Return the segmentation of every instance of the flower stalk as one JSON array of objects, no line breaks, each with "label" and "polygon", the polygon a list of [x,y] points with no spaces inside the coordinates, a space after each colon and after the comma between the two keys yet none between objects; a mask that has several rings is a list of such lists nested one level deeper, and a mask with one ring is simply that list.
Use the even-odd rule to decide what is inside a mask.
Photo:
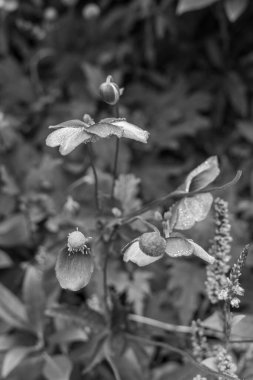
[{"label": "flower stalk", "polygon": [[93,150],[91,144],[88,144],[88,152],[90,160],[90,164],[93,172],[94,178],[94,190],[95,200],[96,208],[99,212],[100,208],[99,199],[98,182],[98,178],[96,169],[94,163],[94,155]]}]

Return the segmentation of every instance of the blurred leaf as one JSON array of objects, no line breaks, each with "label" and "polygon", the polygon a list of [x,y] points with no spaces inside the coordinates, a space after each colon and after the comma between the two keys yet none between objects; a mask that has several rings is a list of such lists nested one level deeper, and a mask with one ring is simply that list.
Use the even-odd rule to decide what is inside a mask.
[{"label": "blurred leaf", "polygon": [[69,327],[66,329],[57,331],[57,332],[51,335],[49,339],[51,343],[71,343],[77,341],[85,341],[85,342],[89,339],[88,335],[83,329],[76,327]]},{"label": "blurred leaf", "polygon": [[15,335],[0,335],[0,351],[5,351],[10,350],[13,346],[17,346],[18,339],[17,338]]},{"label": "blurred leaf", "polygon": [[209,358],[208,358],[202,361],[201,364],[204,365],[212,370],[217,372],[218,370],[216,363],[217,359],[216,357],[211,357]]},{"label": "blurred leaf", "polygon": [[104,74],[100,68],[100,67],[91,64],[87,62],[82,63],[82,68],[86,77],[89,90],[91,94],[95,99],[99,99],[100,98],[99,89],[100,86],[105,80],[106,79]]},{"label": "blurred leaf", "polygon": [[168,290],[172,298],[174,304],[179,313],[180,321],[185,324],[189,323],[198,307],[200,301],[200,297],[205,293],[204,280],[205,282],[205,270],[199,267],[193,263],[187,261],[183,261],[178,259],[173,261],[173,265],[169,272]]},{"label": "blurred leaf", "polygon": [[46,355],[45,360],[45,365],[43,369],[43,374],[47,380],[69,380],[72,370],[72,364],[68,357],[64,355],[58,355],[52,356]]},{"label": "blurred leaf", "polygon": [[253,316],[251,315],[244,315],[246,316],[237,323],[232,326],[231,335],[231,339],[237,340],[244,339],[253,339]]},{"label": "blurred leaf", "polygon": [[245,10],[248,4],[248,0],[226,0],[224,4],[225,9],[228,19],[232,22],[236,21]]},{"label": "blurred leaf", "polygon": [[226,83],[226,93],[231,105],[236,112],[241,116],[246,117],[247,115],[248,106],[247,95],[247,90],[246,86],[241,77],[242,76],[239,76],[237,72],[233,71],[232,71],[228,73]]},{"label": "blurred leaf", "polygon": [[2,268],[6,268],[12,266],[13,262],[7,254],[8,253],[6,253],[0,249],[0,269]]},{"label": "blurred leaf", "polygon": [[242,120],[237,123],[237,127],[241,136],[245,138],[249,143],[253,143],[253,123],[250,121]]},{"label": "blurred leaf", "polygon": [[139,190],[140,179],[135,177],[133,174],[126,174],[128,175],[121,174],[117,180],[116,181],[115,185],[114,194],[115,198],[121,202],[123,212],[125,213],[129,213],[139,208],[141,204],[141,201],[137,197]]},{"label": "blurred leaf", "polygon": [[46,302],[44,290],[43,291],[42,273],[39,269],[32,265],[28,265],[26,269],[23,285],[23,299],[25,303],[28,317],[30,323],[35,332],[40,336],[42,336],[43,332],[44,311]]},{"label": "blurred leaf", "polygon": [[200,9],[204,8],[218,1],[219,0],[179,0],[176,11],[178,15],[186,12]]},{"label": "blurred leaf", "polygon": [[3,377],[7,377],[11,371],[12,372],[31,352],[32,352],[34,348],[28,347],[16,347],[12,349],[5,355],[2,366],[2,370],[1,372]]},{"label": "blurred leaf", "polygon": [[19,328],[30,329],[28,323],[27,314],[24,306],[22,302],[12,293],[5,287],[0,283],[0,317],[10,325]]},{"label": "blurred leaf", "polygon": [[4,247],[14,247],[19,246],[28,245],[30,238],[30,233],[27,220],[24,215],[20,214],[15,215],[11,216],[0,224],[0,245]]},{"label": "blurred leaf", "polygon": [[5,166],[1,166],[0,169],[0,188],[2,192],[13,196],[18,194],[19,192],[19,190],[16,183],[14,179],[8,172]]}]

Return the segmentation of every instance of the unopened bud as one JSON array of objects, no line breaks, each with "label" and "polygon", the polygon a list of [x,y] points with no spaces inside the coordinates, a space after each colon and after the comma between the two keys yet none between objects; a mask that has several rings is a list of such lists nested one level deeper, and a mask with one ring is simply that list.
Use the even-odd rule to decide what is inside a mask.
[{"label": "unopened bud", "polygon": [[102,100],[106,103],[110,105],[114,105],[118,103],[119,99],[121,94],[120,89],[116,83],[112,81],[112,77],[110,76],[108,76],[105,82],[100,85],[100,89],[99,89]]}]

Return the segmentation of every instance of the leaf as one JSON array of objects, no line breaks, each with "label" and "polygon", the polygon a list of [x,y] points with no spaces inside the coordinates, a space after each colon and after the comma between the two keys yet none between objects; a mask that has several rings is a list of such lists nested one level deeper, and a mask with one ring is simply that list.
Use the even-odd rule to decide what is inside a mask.
[{"label": "leaf", "polygon": [[84,341],[86,342],[89,338],[87,334],[83,329],[76,327],[68,327],[68,328],[60,330],[55,333],[49,337],[50,342],[53,343],[71,343],[77,341]]},{"label": "leaf", "polygon": [[6,268],[12,266],[13,262],[7,254],[8,253],[6,253],[0,249],[0,269],[2,268]]},{"label": "leaf", "polygon": [[238,340],[243,339],[247,339],[252,340],[253,338],[253,316],[251,315],[245,315],[245,317],[235,324],[233,324],[231,332],[231,339]]},{"label": "leaf", "polygon": [[219,0],[179,0],[176,11],[177,15],[178,13],[179,15],[184,13],[187,12],[204,8],[218,1]]},{"label": "leaf", "polygon": [[46,301],[45,294],[43,288],[42,276],[42,272],[35,267],[36,266],[29,265],[26,269],[23,285],[23,299],[26,305],[27,315],[32,327],[36,331],[40,337],[43,332],[44,313]]},{"label": "leaf", "polygon": [[0,188],[3,193],[13,196],[17,195],[19,192],[19,190],[15,181],[13,177],[7,171],[5,166],[1,166],[0,169]]},{"label": "leaf", "polygon": [[21,347],[16,347],[12,349],[5,355],[2,366],[2,370],[1,372],[3,377],[6,377],[35,349],[33,347],[29,347],[19,346]]},{"label": "leaf", "polygon": [[87,85],[89,90],[91,94],[95,99],[99,99],[100,97],[99,90],[100,84],[104,82],[105,77],[104,74],[99,67],[91,64],[87,62],[84,62],[81,66],[87,80]]},{"label": "leaf", "polygon": [[216,363],[216,359],[217,360],[215,357],[212,357],[208,358],[202,361],[201,364],[211,369],[212,370],[217,372],[218,370]]},{"label": "leaf", "polygon": [[72,364],[68,357],[64,355],[58,355],[52,356],[46,355],[45,358],[45,365],[43,369],[43,375],[49,380],[69,380],[72,370]]},{"label": "leaf", "polygon": [[121,202],[122,208],[124,213],[129,213],[139,208],[141,204],[141,201],[137,197],[139,190],[140,179],[135,177],[133,174],[126,174],[128,175],[121,174],[117,180],[116,180],[114,192],[114,197]]},{"label": "leaf", "polygon": [[0,245],[3,247],[14,247],[19,246],[28,245],[30,238],[30,232],[28,227],[28,223],[24,215],[20,214],[17,214],[10,217],[0,224]]},{"label": "leaf", "polygon": [[202,321],[202,325],[207,328],[214,329],[220,332],[223,332],[223,325],[224,325],[222,317],[220,313],[216,311],[210,316],[204,320]]},{"label": "leaf", "polygon": [[127,293],[127,297],[129,301],[133,303],[135,312],[138,314],[142,314],[143,312],[144,303],[145,297],[151,293],[151,290],[149,281],[153,276],[153,274],[149,272],[145,271],[135,271],[133,275],[133,280],[128,284],[128,288],[126,289]]},{"label": "leaf", "polygon": [[225,84],[227,96],[231,105],[233,108],[240,116],[245,117],[247,116],[248,109],[248,105],[247,88],[242,78],[238,73],[234,71],[230,71],[227,76]]},{"label": "leaf", "polygon": [[226,0],[224,4],[225,10],[229,21],[233,22],[237,20],[245,10],[248,4],[248,0]]},{"label": "leaf", "polygon": [[24,306],[22,302],[12,293],[5,287],[0,283],[0,318],[1,318],[10,325],[19,328],[30,329],[28,323],[27,314]]},{"label": "leaf", "polygon": [[167,288],[172,297],[174,305],[178,311],[181,322],[185,324],[189,323],[198,307],[200,298],[201,295],[205,294],[205,289],[204,285],[205,277],[205,270],[197,266],[190,262],[186,261],[180,261],[178,260],[173,262],[173,265],[169,272],[169,279]]}]

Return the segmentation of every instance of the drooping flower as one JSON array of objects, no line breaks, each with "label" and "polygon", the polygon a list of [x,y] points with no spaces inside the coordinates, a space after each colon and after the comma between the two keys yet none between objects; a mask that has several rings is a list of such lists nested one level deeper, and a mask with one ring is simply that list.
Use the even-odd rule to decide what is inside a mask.
[{"label": "drooping flower", "polygon": [[70,120],[48,128],[55,130],[49,134],[46,140],[46,145],[53,147],[60,146],[59,150],[62,155],[66,155],[70,153],[78,146],[83,143],[94,142],[102,138],[107,138],[111,136],[116,136],[121,139],[122,137],[132,139],[143,143],[147,143],[149,133],[133,124],[129,123],[123,118],[109,118],[103,119],[97,123],[88,115],[84,115],[83,120]]},{"label": "drooping flower", "polygon": [[68,289],[73,291],[77,291],[84,287],[89,283],[94,267],[93,261],[90,253],[90,249],[87,244],[91,239],[90,237],[86,237],[79,231],[75,231],[69,234],[68,239],[67,246],[62,249],[59,254],[57,258],[55,270],[56,270],[56,276],[60,284],[63,289]]},{"label": "drooping flower", "polygon": [[161,236],[159,232],[148,232],[150,233],[145,233],[131,242],[125,247],[123,249],[124,256],[123,259],[126,262],[130,261],[133,262],[139,266],[145,266],[154,262],[160,259],[166,254],[172,257],[177,257],[195,255],[199,257],[205,261],[209,263],[213,263],[215,259],[211,256],[201,247],[197,244],[191,240],[180,237],[169,237],[165,239]]},{"label": "drooping flower", "polygon": [[[197,194],[190,197],[185,197],[173,205],[172,210],[172,220],[173,228],[180,230],[190,229],[197,222],[204,220],[209,212],[213,201],[213,197],[211,193],[206,192],[206,193]],[[180,186],[178,190],[187,193],[202,190],[213,181],[219,175],[220,171],[217,158],[216,156],[212,156],[188,174],[184,183]]]}]

